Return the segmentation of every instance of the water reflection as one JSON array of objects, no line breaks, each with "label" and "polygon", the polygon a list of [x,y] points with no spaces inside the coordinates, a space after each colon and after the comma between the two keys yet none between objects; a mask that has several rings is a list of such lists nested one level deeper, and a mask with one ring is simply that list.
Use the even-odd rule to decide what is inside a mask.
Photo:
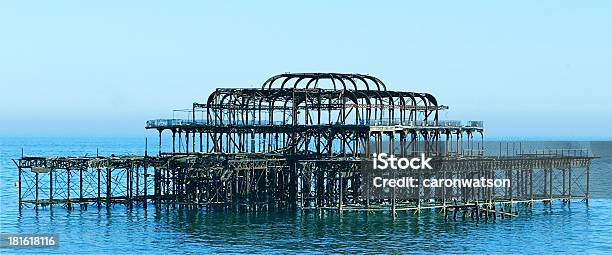
[{"label": "water reflection", "polygon": [[[146,252],[165,251],[282,253],[312,251],[354,253],[371,252],[400,252],[405,253],[442,252],[518,252],[520,248],[535,252],[577,251],[590,242],[597,247],[612,248],[610,229],[612,200],[595,199],[590,207],[578,202],[569,207],[561,202],[555,203],[551,206],[537,203],[532,207],[518,208],[519,218],[484,222],[477,222],[470,219],[445,222],[443,214],[432,210],[424,210],[418,215],[413,212],[398,212],[394,218],[390,212],[345,212],[341,214],[334,211],[289,211],[238,213],[232,212],[209,212],[197,209],[175,208],[168,206],[129,209],[123,206],[116,206],[111,208],[91,206],[86,210],[76,209],[69,211],[59,205],[52,208],[25,208],[17,214],[18,231],[26,233],[59,233],[62,244],[57,250],[67,252],[78,246],[84,252],[103,252],[107,253],[131,250]],[[563,248],[541,246],[541,241],[564,242]],[[602,226],[593,223],[607,222]]]}]

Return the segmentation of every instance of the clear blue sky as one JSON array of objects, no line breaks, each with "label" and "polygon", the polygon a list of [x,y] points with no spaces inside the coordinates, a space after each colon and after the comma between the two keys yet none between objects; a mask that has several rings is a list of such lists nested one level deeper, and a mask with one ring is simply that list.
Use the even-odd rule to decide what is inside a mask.
[{"label": "clear blue sky", "polygon": [[245,87],[258,86],[271,75],[287,72],[335,72],[366,73],[380,77],[391,89],[430,92],[451,109],[441,117],[449,119],[484,120],[488,138],[557,139],[612,139],[612,1],[362,1],[278,1],[272,2],[254,1],[102,1],[97,3],[82,1],[1,1],[0,6],[0,136],[136,136],[145,135],[144,124],[147,119],[171,117],[172,109],[187,108],[195,101],[201,101],[216,87]]}]

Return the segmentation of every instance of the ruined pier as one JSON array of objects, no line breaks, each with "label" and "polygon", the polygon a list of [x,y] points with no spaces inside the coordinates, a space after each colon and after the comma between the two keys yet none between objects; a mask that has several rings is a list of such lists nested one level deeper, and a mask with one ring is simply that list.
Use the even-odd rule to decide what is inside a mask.
[{"label": "ruined pier", "polygon": [[[132,156],[61,157],[38,157],[24,156],[14,161],[19,173],[19,205],[51,206],[58,204],[71,208],[75,206],[123,204],[130,206],[162,205],[167,204],[207,208],[228,208],[251,211],[291,208],[348,211],[394,211],[438,208],[456,214],[458,208],[475,210],[485,216],[498,215],[496,205],[508,205],[509,211],[498,214],[512,216],[511,204],[522,203],[583,200],[588,204],[590,184],[589,166],[594,157],[584,150],[515,151],[497,155],[486,154],[483,121],[439,120],[440,112],[447,110],[432,94],[389,90],[383,82],[373,76],[354,74],[322,73],[279,74],[264,82],[261,88],[218,88],[201,103],[193,103],[185,119],[160,119],[147,121],[146,128],[157,132],[159,138],[156,155]],[[414,157],[422,154],[432,158],[434,170],[422,170],[404,173],[423,178],[507,178],[512,184],[508,187],[445,187],[439,188],[417,187],[407,196],[380,197],[369,193],[367,168],[374,154],[386,153],[404,157]],[[171,143],[171,151],[162,151],[164,143]]]}]

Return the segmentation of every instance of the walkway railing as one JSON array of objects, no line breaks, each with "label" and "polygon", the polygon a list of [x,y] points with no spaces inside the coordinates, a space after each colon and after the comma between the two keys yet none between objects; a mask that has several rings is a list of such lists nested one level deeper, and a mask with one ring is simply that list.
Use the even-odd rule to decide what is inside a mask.
[{"label": "walkway railing", "polygon": [[[216,120],[209,122],[205,120],[175,119],[158,119],[146,121],[146,128],[159,128],[184,127],[205,125],[228,126],[272,126],[291,125],[290,121],[274,121],[271,123],[267,120],[253,120],[245,121],[239,120],[227,121],[223,121]],[[440,120],[436,121],[430,120],[426,121],[420,120],[388,119],[382,120],[360,120],[356,125],[354,122],[340,123],[341,122],[331,123],[334,125],[352,125],[375,126],[396,126],[419,127],[452,127],[457,128],[461,127],[476,128],[483,128],[483,121],[468,121],[464,123],[458,120]],[[302,122],[298,125],[304,125]]]}]

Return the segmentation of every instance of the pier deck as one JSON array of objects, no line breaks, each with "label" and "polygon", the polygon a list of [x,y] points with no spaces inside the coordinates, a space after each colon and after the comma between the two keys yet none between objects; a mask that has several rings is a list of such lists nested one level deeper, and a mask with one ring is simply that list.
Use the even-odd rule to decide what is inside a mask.
[{"label": "pier deck", "polygon": [[589,201],[589,167],[593,157],[580,155],[536,154],[497,157],[485,156],[457,157],[437,157],[432,164],[437,166],[435,170],[419,173],[426,178],[464,178],[471,175],[506,177],[511,179],[513,185],[509,188],[417,188],[417,196],[398,200],[368,198],[359,183],[364,179],[362,165],[370,163],[369,158],[344,157],[313,159],[289,159],[277,156],[245,154],[241,155],[197,154],[171,154],[153,157],[146,156],[110,157],[25,157],[15,161],[20,177],[19,197],[20,203],[41,206],[58,204],[68,206],[92,204],[103,205],[120,204],[145,206],[149,204],[179,204],[210,208],[230,207],[247,210],[264,210],[281,207],[351,211],[416,210],[432,208],[449,209],[459,206],[470,207],[476,206],[482,210],[489,210],[497,204],[527,203],[561,200],[568,202],[579,199]]}]

